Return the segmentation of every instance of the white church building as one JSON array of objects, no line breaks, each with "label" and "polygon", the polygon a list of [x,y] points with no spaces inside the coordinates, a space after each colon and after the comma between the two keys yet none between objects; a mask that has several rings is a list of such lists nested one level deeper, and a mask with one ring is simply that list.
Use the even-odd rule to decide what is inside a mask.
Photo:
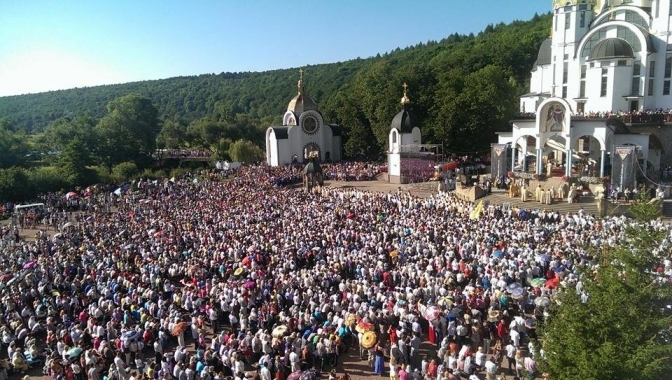
[{"label": "white church building", "polygon": [[290,101],[283,118],[283,125],[267,128],[265,137],[266,151],[266,160],[269,166],[280,166],[292,163],[299,163],[309,160],[307,159],[316,153],[320,161],[340,161],[342,157],[342,151],[341,130],[339,126],[326,124],[316,104],[305,92],[305,87],[303,81],[303,71],[301,68],[298,84],[298,94]]},{"label": "white church building", "polygon": [[661,168],[672,164],[672,134],[670,130],[672,99],[672,1],[666,0],[553,0],[551,37],[543,42],[532,70],[529,92],[520,98],[520,116],[511,122],[513,131],[498,134],[498,143],[511,148],[508,158],[515,171],[525,171],[538,174],[553,173],[557,175],[600,177],[611,176],[610,168],[627,147],[633,147],[633,166],[648,178],[655,178]]}]

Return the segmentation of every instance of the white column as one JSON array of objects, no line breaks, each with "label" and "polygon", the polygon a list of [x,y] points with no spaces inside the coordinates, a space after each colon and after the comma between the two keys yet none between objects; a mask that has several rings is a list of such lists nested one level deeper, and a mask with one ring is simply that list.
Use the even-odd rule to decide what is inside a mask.
[{"label": "white column", "polygon": [[526,172],[527,170],[526,164],[527,150],[528,149],[527,142],[527,136],[524,141],[524,144],[522,148],[522,164],[523,170],[521,171]]},{"label": "white column", "polygon": [[565,175],[568,177],[571,177],[572,171],[572,153],[571,149],[567,149],[566,152],[567,157],[566,162],[566,171]]},{"label": "white column", "polygon": [[605,168],[606,154],[606,150],[601,150],[600,170],[600,177],[604,177],[605,176],[604,172]]},{"label": "white column", "polygon": [[516,160],[517,144],[512,144],[511,153],[511,171],[514,171],[514,169],[516,165]]},{"label": "white column", "polygon": [[537,148],[536,151],[536,174],[542,174],[543,172],[543,163],[542,159],[543,151],[541,148]]}]

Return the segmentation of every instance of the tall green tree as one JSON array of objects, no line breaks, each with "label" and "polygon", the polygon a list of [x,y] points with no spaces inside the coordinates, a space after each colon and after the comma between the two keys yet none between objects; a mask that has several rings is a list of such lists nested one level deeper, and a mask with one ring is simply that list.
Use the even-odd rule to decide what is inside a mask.
[{"label": "tall green tree", "polygon": [[238,161],[244,163],[250,163],[258,161],[263,159],[264,155],[263,151],[257,146],[251,142],[247,140],[239,140],[230,145],[229,150],[229,155],[233,160]]},{"label": "tall green tree", "polygon": [[136,94],[130,94],[118,98],[108,104],[108,114],[101,119],[96,128],[101,140],[98,155],[106,162],[109,168],[121,162],[132,161],[141,166],[148,157],[154,152],[157,133],[159,127],[158,112],[149,98]]},{"label": "tall green tree", "polygon": [[25,134],[14,132],[8,127],[6,128],[0,128],[0,168],[7,168],[24,165],[27,161],[28,155],[30,151],[30,148],[27,143]]},{"label": "tall green tree", "polygon": [[95,171],[87,167],[91,164],[91,157],[88,149],[85,143],[76,137],[67,145],[58,157],[57,166],[60,171],[69,184],[73,186],[85,186],[95,181]]},{"label": "tall green tree", "polygon": [[[543,356],[540,367],[549,373],[552,379],[565,380],[575,379],[596,380],[661,380],[669,378],[672,368],[672,316],[665,309],[672,299],[672,284],[657,271],[669,255],[666,248],[667,229],[659,228],[643,220],[627,229],[624,238],[614,247],[605,246],[603,250],[595,253],[600,263],[597,267],[585,267],[582,273],[582,288],[568,287],[559,298],[560,304],[553,309],[543,335]],[[641,215],[652,215],[648,212]]]},{"label": "tall green tree", "polygon": [[45,142],[52,151],[62,151],[72,140],[77,139],[82,142],[91,153],[98,149],[98,137],[96,129],[97,120],[90,116],[81,116],[73,119],[68,117],[63,117],[56,120],[45,129]]},{"label": "tall green tree", "polygon": [[157,148],[162,148],[173,149],[182,147],[188,144],[189,142],[187,131],[187,126],[180,120],[171,120],[173,119],[164,121],[160,132],[157,137]]}]

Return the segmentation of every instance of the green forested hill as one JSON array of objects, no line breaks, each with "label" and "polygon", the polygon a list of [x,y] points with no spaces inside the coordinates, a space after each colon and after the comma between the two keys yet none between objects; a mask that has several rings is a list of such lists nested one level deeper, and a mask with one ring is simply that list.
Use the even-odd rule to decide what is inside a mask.
[{"label": "green forested hill", "polygon": [[[517,97],[526,90],[529,74],[540,44],[550,33],[551,17],[545,14],[529,20],[490,26],[476,36],[452,35],[438,42],[431,41],[369,58],[304,67],[306,90],[318,104],[327,122],[342,125],[347,140],[345,152],[351,155],[364,154],[385,144],[387,127],[398,109],[398,101],[402,94],[401,83],[408,83],[413,110],[421,121],[425,141],[445,144],[453,150],[468,151],[484,148],[491,141],[493,129],[503,128],[518,108]],[[242,135],[255,137],[255,142],[262,143],[264,126],[279,123],[289,100],[296,94],[297,68],[253,73],[222,73],[75,89],[0,98],[0,117],[18,129],[30,133],[40,132],[57,119],[88,115],[96,120],[106,115],[108,102],[132,92],[150,98],[164,123],[176,124],[178,128],[198,130],[196,124],[215,123],[221,127],[214,138],[235,138],[227,134],[230,128],[247,129]],[[163,146],[196,143],[165,138]],[[201,139],[201,145],[217,143]]]}]

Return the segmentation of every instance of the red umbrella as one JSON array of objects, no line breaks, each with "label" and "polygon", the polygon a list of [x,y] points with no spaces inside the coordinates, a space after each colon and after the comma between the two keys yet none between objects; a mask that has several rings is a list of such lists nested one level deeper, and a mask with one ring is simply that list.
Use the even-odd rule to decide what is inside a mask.
[{"label": "red umbrella", "polygon": [[363,332],[374,330],[373,329],[373,325],[370,323],[360,320],[357,325],[356,327],[356,331],[364,333]]},{"label": "red umbrella", "polygon": [[444,171],[453,170],[457,168],[458,167],[458,163],[457,161],[454,161],[447,163],[442,166],[442,170]]},{"label": "red umbrella", "polygon": [[552,279],[547,281],[544,285],[547,288],[552,289],[558,286],[560,282],[559,276],[558,278],[556,275],[556,277]]}]

